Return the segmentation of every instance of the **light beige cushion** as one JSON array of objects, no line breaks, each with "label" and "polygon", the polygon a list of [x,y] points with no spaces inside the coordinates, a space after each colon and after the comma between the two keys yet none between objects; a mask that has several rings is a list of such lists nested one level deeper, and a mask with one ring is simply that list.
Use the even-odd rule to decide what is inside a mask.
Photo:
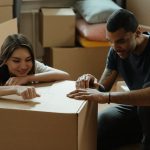
[{"label": "light beige cushion", "polygon": [[113,2],[114,1],[108,0],[80,0],[76,2],[74,6],[76,11],[89,23],[101,23],[106,22],[109,16],[116,10],[120,9],[122,8]]}]

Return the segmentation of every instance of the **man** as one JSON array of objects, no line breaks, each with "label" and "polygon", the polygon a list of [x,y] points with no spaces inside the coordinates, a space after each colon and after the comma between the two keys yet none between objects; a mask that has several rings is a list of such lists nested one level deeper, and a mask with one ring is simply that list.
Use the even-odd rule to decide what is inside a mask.
[{"label": "man", "polygon": [[[123,145],[137,143],[142,143],[142,150],[150,150],[150,84],[150,39],[148,35],[142,33],[141,27],[139,26],[138,22],[133,13],[125,9],[121,9],[114,12],[109,18],[107,22],[107,28],[106,35],[111,44],[111,47],[108,55],[105,69],[99,82],[97,82],[97,79],[93,76],[89,74],[86,74],[78,78],[76,85],[77,89],[66,96],[77,99],[84,100],[94,101],[100,103],[117,103],[118,105],[109,107],[109,108],[104,110],[99,116],[98,121],[98,150],[110,150],[118,148]],[[129,92],[109,92],[118,75],[121,75],[130,90]]]}]

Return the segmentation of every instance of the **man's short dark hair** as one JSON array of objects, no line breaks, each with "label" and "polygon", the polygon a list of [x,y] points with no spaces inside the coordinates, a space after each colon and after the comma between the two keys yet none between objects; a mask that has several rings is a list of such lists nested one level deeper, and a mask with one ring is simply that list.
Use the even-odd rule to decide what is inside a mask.
[{"label": "man's short dark hair", "polygon": [[125,9],[120,9],[116,11],[108,18],[107,23],[107,30],[110,32],[114,32],[121,28],[123,28],[125,31],[130,32],[135,32],[138,26],[138,22],[136,18],[133,13]]}]

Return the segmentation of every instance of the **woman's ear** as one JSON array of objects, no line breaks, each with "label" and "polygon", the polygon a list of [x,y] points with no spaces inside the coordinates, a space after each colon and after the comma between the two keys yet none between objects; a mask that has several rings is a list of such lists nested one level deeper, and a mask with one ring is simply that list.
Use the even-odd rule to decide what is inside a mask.
[{"label": "woman's ear", "polygon": [[6,65],[7,65],[7,61],[6,60],[2,63]]},{"label": "woman's ear", "polygon": [[135,34],[136,32],[136,37],[139,37],[142,33],[142,29],[140,25],[137,27]]}]

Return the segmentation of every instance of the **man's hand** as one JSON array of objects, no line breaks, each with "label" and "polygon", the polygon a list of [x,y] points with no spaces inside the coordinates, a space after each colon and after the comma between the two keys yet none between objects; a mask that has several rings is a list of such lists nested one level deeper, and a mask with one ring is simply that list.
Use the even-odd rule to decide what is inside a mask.
[{"label": "man's hand", "polygon": [[85,74],[83,75],[77,79],[76,84],[76,89],[78,89],[83,88],[81,89],[90,88],[97,88],[98,90],[99,85],[96,78],[92,75],[90,74]]},{"label": "man's hand", "polygon": [[66,95],[70,98],[73,98],[79,100],[86,100],[96,102],[103,104],[103,103],[107,103],[109,99],[109,95],[108,93],[104,93],[97,91],[99,90],[93,89],[89,89],[90,88],[86,89],[76,89],[76,90],[71,92],[68,94]]}]

